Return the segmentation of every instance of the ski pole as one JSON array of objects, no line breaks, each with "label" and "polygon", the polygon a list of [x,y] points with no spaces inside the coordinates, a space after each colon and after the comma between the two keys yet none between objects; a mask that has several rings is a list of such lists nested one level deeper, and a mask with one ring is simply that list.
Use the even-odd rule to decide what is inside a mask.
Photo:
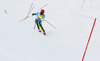
[{"label": "ski pole", "polygon": [[54,26],[47,21],[45,20],[48,24],[49,24],[54,28],[56,29]]},{"label": "ski pole", "polygon": [[36,25],[35,23],[34,28],[35,30]]}]

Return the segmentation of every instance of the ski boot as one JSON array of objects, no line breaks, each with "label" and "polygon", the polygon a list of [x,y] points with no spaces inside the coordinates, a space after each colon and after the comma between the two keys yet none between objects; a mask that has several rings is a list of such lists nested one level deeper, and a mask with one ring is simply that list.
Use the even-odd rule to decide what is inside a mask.
[{"label": "ski boot", "polygon": [[45,31],[43,34],[46,35]]},{"label": "ski boot", "polygon": [[38,28],[39,32],[41,32],[40,28],[39,30]]}]

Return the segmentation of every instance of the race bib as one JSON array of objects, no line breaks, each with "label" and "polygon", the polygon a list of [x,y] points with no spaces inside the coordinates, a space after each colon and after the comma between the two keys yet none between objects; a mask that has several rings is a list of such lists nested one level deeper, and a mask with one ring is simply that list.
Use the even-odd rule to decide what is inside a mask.
[{"label": "race bib", "polygon": [[44,17],[43,16],[39,16],[39,18],[44,19]]}]

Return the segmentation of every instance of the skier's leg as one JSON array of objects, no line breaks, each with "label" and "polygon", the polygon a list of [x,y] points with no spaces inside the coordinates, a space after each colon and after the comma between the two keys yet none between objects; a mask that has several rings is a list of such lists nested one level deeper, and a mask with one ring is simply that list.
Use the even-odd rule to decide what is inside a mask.
[{"label": "skier's leg", "polygon": [[45,31],[42,25],[40,25],[40,29],[41,29],[44,35],[46,35]]},{"label": "skier's leg", "polygon": [[40,27],[43,33],[45,33],[45,31],[42,25]]},{"label": "skier's leg", "polygon": [[39,27],[42,31],[44,33],[45,32],[42,26],[42,21],[37,22],[39,23]]},{"label": "skier's leg", "polygon": [[38,23],[37,24],[37,28],[40,29]]},{"label": "skier's leg", "polygon": [[37,26],[40,33],[42,31],[39,29],[41,29],[39,24],[39,20],[37,24]]},{"label": "skier's leg", "polygon": [[41,21],[38,22],[39,29],[41,29],[44,35],[46,34],[44,29],[41,23]]},{"label": "skier's leg", "polygon": [[39,31],[40,32],[41,32],[38,24],[40,24],[37,22],[40,22],[36,19],[35,18],[35,22]]}]

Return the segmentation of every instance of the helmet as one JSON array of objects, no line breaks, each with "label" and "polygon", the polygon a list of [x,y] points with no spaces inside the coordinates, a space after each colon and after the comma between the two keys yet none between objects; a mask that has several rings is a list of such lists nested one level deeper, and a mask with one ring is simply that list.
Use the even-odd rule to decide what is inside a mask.
[{"label": "helmet", "polygon": [[44,13],[46,11],[44,9],[40,9],[42,10],[40,11]]}]

